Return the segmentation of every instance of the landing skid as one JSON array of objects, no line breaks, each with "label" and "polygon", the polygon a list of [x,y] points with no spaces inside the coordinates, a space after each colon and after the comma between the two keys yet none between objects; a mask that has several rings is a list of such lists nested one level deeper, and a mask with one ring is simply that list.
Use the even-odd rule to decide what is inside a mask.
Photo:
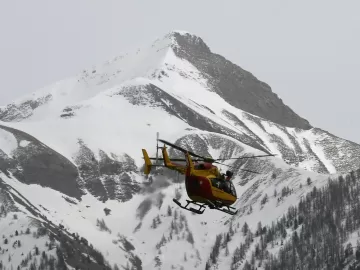
[{"label": "landing skid", "polygon": [[208,205],[210,209],[215,209],[217,210],[228,214],[233,215],[237,214],[238,210],[234,211],[231,210],[231,209],[235,210],[235,208],[230,206],[223,205],[215,202],[215,203],[211,201],[207,200],[207,205]]},{"label": "landing skid", "polygon": [[[197,214],[202,214],[205,210],[205,206],[197,203],[193,201],[186,200],[187,202],[188,203],[184,206],[182,206],[180,202],[176,199],[173,199],[174,202],[180,207],[187,210]],[[198,208],[200,209],[195,209],[191,207],[189,208],[186,207],[190,204],[194,204],[200,207]]]},{"label": "landing skid", "polygon": [[[210,209],[214,209],[228,214],[233,215],[237,214],[238,210],[234,211],[230,210],[232,209],[235,210],[235,208],[230,206],[223,205],[216,202],[208,201],[204,204],[200,204],[196,202],[188,200],[186,200],[187,202],[188,203],[184,206],[182,206],[180,202],[176,199],[173,199],[174,202],[180,207],[184,209],[192,212],[198,214],[202,214],[205,210],[205,204],[207,205]],[[188,208],[189,203],[190,204],[193,204],[199,206],[199,208],[197,209],[191,208],[193,207]]]}]

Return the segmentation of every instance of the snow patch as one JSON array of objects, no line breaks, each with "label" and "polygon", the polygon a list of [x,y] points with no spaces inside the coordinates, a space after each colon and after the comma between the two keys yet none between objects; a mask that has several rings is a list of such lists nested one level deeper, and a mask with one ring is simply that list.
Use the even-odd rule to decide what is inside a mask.
[{"label": "snow patch", "polygon": [[0,128],[0,150],[2,150],[6,155],[10,156],[12,152],[16,149],[17,149],[18,145],[17,141],[14,135],[11,133]]},{"label": "snow patch", "polygon": [[304,133],[304,138],[306,138],[309,142],[310,146],[312,150],[317,156],[331,174],[335,174],[337,172],[335,167],[334,166],[332,161],[325,157],[324,149],[317,143],[317,140],[320,138],[315,134],[314,134],[312,130],[310,130],[305,132]]},{"label": "snow patch", "polygon": [[287,134],[285,133],[280,129],[279,129],[277,125],[268,121],[263,121],[261,122],[265,129],[267,133],[273,134],[281,138],[284,143],[292,149],[294,149],[295,148],[293,144]]},{"label": "snow patch", "polygon": [[31,143],[30,141],[25,140],[21,140],[19,144],[19,146],[24,147],[25,147]]}]

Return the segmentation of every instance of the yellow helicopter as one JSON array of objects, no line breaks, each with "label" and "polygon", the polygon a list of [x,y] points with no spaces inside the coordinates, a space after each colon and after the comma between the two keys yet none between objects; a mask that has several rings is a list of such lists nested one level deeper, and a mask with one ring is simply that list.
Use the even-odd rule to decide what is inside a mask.
[{"label": "yellow helicopter", "polygon": [[[146,150],[142,148],[143,157],[145,161],[145,167],[144,172],[147,176],[150,174],[152,167],[158,166],[167,168],[178,172],[185,175],[185,185],[188,196],[192,200],[186,200],[187,204],[183,207],[178,200],[174,198],[173,201],[180,207],[198,214],[202,214],[207,206],[211,209],[215,209],[232,215],[236,214],[235,208],[230,206],[236,202],[237,198],[236,190],[231,180],[234,173],[228,170],[226,174],[222,174],[217,166],[212,164],[215,163],[230,166],[219,162],[219,160],[240,159],[257,158],[262,157],[275,156],[274,154],[251,156],[244,156],[235,158],[221,159],[214,159],[201,156],[164,140],[159,139],[157,140],[165,144],[162,148],[157,146],[157,149],[162,149],[163,158],[150,158]],[[174,158],[170,159],[168,154],[166,145],[167,145],[184,153],[185,159]],[[163,165],[152,164],[151,160],[163,160]],[[190,208],[187,207],[191,204],[198,206],[198,209]],[[240,169],[240,170],[252,173],[259,173],[250,170]],[[177,161],[186,162],[185,164],[172,163]],[[197,158],[192,160],[191,156]]]}]

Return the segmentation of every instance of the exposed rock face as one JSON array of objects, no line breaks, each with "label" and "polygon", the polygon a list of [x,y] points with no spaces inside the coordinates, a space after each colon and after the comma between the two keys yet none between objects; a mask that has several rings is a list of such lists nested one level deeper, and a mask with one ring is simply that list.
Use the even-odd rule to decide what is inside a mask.
[{"label": "exposed rock face", "polygon": [[0,125],[0,130],[7,132],[16,138],[18,146],[8,155],[0,148],[0,171],[8,176],[12,175],[20,181],[26,184],[38,184],[61,192],[66,195],[80,199],[86,190],[103,201],[110,199],[115,199],[121,201],[126,201],[131,199],[133,195],[140,191],[140,184],[136,182],[134,173],[139,171],[133,159],[126,154],[122,157],[118,157],[112,153],[111,159],[104,151],[99,151],[100,160],[96,159],[94,154],[80,139],[78,153],[75,159],[78,168],[70,161],[55,151],[51,149],[33,137],[21,131]]},{"label": "exposed rock face", "polygon": [[238,133],[231,130],[198,113],[170,95],[167,92],[152,84],[141,86],[135,86],[125,87],[118,91],[115,95],[123,95],[131,104],[139,106],[144,105],[149,105],[152,107],[159,107],[171,114],[183,120],[193,127],[198,128],[202,130],[224,134],[243,142],[253,147],[262,151],[268,152],[268,150],[263,146],[258,138],[253,138],[245,134]]},{"label": "exposed rock face", "polygon": [[[0,170],[8,176],[10,172],[20,181],[27,184],[37,184],[57,190],[71,197],[80,198],[83,193],[78,182],[78,172],[76,166],[60,154],[48,147],[33,137],[21,131],[0,125],[0,129],[10,133],[17,139],[18,147],[12,152],[12,156],[9,156],[0,149]],[[20,143],[22,142],[27,142],[24,144]]]},{"label": "exposed rock face", "polygon": [[15,103],[10,104],[5,107],[0,107],[0,121],[8,122],[24,120],[32,115],[34,110],[40,106],[46,103],[52,99],[52,95],[51,94],[43,96],[37,99],[30,99],[23,102],[19,104],[13,104]]},{"label": "exposed rock face", "polygon": [[324,149],[325,158],[332,161],[333,165],[337,171],[342,172],[348,172],[352,170],[356,170],[359,168],[360,160],[360,149],[359,145],[353,142],[338,137],[324,130],[317,128],[313,128],[313,134],[318,135],[320,139],[316,142]]},{"label": "exposed rock face", "polygon": [[81,177],[86,188],[91,194],[99,198],[99,200],[105,201],[109,199],[116,199],[120,201],[126,201],[131,199],[134,194],[140,191],[140,185],[135,180],[131,173],[137,171],[137,168],[132,158],[126,155],[120,159],[120,158],[113,154],[111,159],[104,151],[99,151],[100,160],[97,160],[92,150],[88,148],[82,140],[79,140],[79,150],[75,158],[75,161],[78,166]]},{"label": "exposed rock face", "polygon": [[311,127],[308,121],[299,116],[285,104],[276,94],[272,92],[270,86],[265,83],[260,81],[249,72],[234,64],[220,55],[212,53],[209,48],[200,37],[189,35],[181,35],[178,33],[173,33],[179,46],[173,46],[175,54],[179,57],[185,59],[195,66],[207,78],[211,88],[233,106],[255,115],[259,116],[279,124],[290,127],[297,127],[303,129],[310,129]]},{"label": "exposed rock face", "polygon": [[99,199],[105,201],[107,197],[106,191],[100,179],[100,174],[98,161],[97,161],[93,152],[79,139],[79,145],[80,149],[76,157],[75,156],[75,161],[79,169],[79,172],[87,190],[95,196],[99,197]]}]

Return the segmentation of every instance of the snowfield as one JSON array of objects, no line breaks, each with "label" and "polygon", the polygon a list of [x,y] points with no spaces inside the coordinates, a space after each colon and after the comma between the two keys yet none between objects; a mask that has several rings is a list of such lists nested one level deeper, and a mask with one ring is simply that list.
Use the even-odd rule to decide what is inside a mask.
[{"label": "snowfield", "polygon": [[[156,132],[160,132],[162,138],[173,142],[187,129],[194,126],[178,115],[171,115],[167,109],[172,110],[173,104],[168,100],[163,99],[161,104],[153,99],[148,89],[149,85],[154,85],[204,119],[199,121],[211,121],[236,133],[262,139],[258,143],[270,152],[277,154],[284,158],[283,147],[271,138],[274,134],[289,150],[297,152],[295,142],[305,154],[309,151],[304,145],[304,139],[308,140],[312,150],[331,174],[337,172],[329,156],[324,155],[324,146],[318,143],[322,136],[314,133],[312,129],[306,131],[282,126],[243,111],[231,105],[218,94],[212,90],[205,76],[191,63],[176,56],[173,49],[179,46],[171,33],[156,41],[151,46],[142,48],[86,70],[73,78],[63,80],[15,101],[12,105],[21,107],[23,103],[32,100],[38,102],[38,107],[30,111],[30,106],[25,108],[27,117],[19,119],[15,122],[0,123],[29,133],[70,160],[78,150],[78,140],[82,139],[88,147],[96,153],[100,149],[120,155],[126,153],[137,160],[137,165],[141,162],[138,158],[139,147],[149,148],[154,146]],[[317,166],[310,167],[310,164],[317,164],[313,156],[310,155],[295,165],[305,169],[316,170]],[[241,127],[223,113],[228,111],[245,125]],[[292,140],[288,136],[293,136],[296,141]],[[37,100],[47,100],[42,103]],[[166,103],[169,108],[163,108]],[[180,35],[186,35],[184,31]]]},{"label": "snowfield", "polygon": [[6,155],[10,156],[12,151],[16,149],[18,147],[16,139],[12,134],[3,130],[0,130],[0,148]]},{"label": "snowfield", "polygon": [[[0,108],[0,188],[4,189],[0,196],[0,201],[8,210],[0,215],[0,231],[9,241],[6,253],[0,253],[0,260],[8,269],[18,267],[35,245],[42,251],[48,247],[49,237],[35,235],[40,225],[48,223],[55,228],[62,227],[67,235],[78,234],[102,253],[110,266],[116,269],[115,265],[129,269],[204,269],[206,265],[212,269],[230,269],[234,265],[233,255],[242,243],[247,243],[246,256],[237,262],[239,269],[251,260],[251,252],[260,240],[257,236],[253,242],[241,231],[245,223],[254,234],[260,225],[265,226],[277,221],[315,187],[320,188],[326,185],[329,176],[336,177],[355,168],[360,160],[360,146],[316,128],[303,129],[281,125],[231,105],[225,96],[214,90],[213,83],[219,80],[175,52],[180,50],[190,54],[193,46],[203,46],[199,38],[183,31],[175,31],[145,47],[84,70],[80,74],[53,84]],[[224,161],[225,165],[235,166],[234,182],[238,198],[234,206],[240,211],[234,216],[208,209],[200,216],[177,207],[171,200],[176,197],[184,203],[187,198],[183,178],[163,171],[153,175],[155,181],[150,185],[142,170],[144,162],[140,149],[145,148],[152,157],[156,154],[156,132],[162,139],[181,144],[216,158],[225,158],[272,153],[277,156],[258,159]],[[58,191],[68,184],[80,190],[72,197]],[[54,179],[54,173],[67,176],[51,186],[43,185]],[[29,168],[28,175],[43,176],[40,180],[26,177],[20,173]],[[279,252],[281,246],[277,244],[267,250],[274,254]],[[181,44],[177,35],[188,40],[190,49]],[[260,172],[255,175],[239,169],[248,169]],[[55,248],[46,253],[57,258]],[[220,164],[221,171],[229,168]],[[204,67],[208,64],[204,55]],[[14,244],[19,239],[22,245]],[[28,227],[33,231],[25,233]],[[18,197],[25,198],[19,203]],[[285,240],[291,239],[290,233]]]},{"label": "snowfield", "polygon": [[[245,185],[240,185],[241,179],[237,175],[234,181],[239,199],[235,206],[240,212],[238,216],[232,217],[221,212],[208,209],[201,215],[195,215],[179,208],[171,200],[180,194],[180,201],[184,202],[187,197],[183,183],[158,188],[153,192],[136,195],[133,199],[125,203],[120,203],[115,200],[110,200],[103,203],[90,194],[86,194],[80,201],[70,198],[75,203],[69,203],[62,193],[36,185],[26,185],[11,177],[9,178],[2,174],[0,176],[5,182],[26,198],[50,220],[57,224],[63,225],[70,233],[77,232],[100,250],[111,265],[122,265],[127,259],[127,253],[121,251],[118,244],[123,235],[135,248],[135,254],[141,258],[143,269],[154,269],[157,255],[162,264],[163,269],[181,269],[181,265],[187,269],[202,269],[207,260],[217,235],[228,231],[230,225],[233,229],[237,226],[242,227],[245,221],[251,230],[255,231],[260,220],[263,225],[269,224],[284,214],[290,205],[296,205],[302,195],[313,188],[306,184],[307,176],[316,179],[315,185],[320,187],[326,183],[327,176],[311,172],[295,170],[278,158],[266,158],[263,162],[275,166],[275,170],[281,172],[272,180],[271,175],[261,175],[255,177]],[[279,201],[273,197],[275,188],[280,194],[283,187],[293,188],[293,193]],[[244,239],[240,234],[234,237],[228,248],[231,255],[237,246]],[[220,267],[230,267],[231,260],[225,256],[219,263]],[[260,198],[268,193],[269,202],[263,207],[259,204]],[[103,220],[108,230],[101,230],[97,225],[98,220]],[[210,148],[211,154],[221,155],[220,149]],[[165,240],[161,248],[156,248],[164,236]],[[247,151],[252,150],[247,145],[239,144]],[[111,209],[110,215],[105,215],[104,208]],[[199,134],[205,139],[209,134],[203,132]],[[243,195],[249,190],[253,190],[249,197]],[[194,240],[189,242],[189,233]],[[248,214],[250,204],[253,210]],[[174,226],[179,226],[174,232]],[[235,143],[235,139],[228,139]],[[258,154],[260,150],[253,153]],[[303,187],[299,188],[300,183]]]}]

